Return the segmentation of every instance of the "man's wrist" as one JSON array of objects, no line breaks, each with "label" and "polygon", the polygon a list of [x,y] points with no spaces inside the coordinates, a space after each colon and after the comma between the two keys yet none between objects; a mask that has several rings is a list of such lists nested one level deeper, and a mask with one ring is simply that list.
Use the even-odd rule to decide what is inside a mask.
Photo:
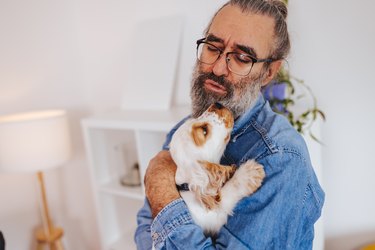
[{"label": "man's wrist", "polygon": [[181,198],[177,190],[176,194],[175,192],[170,192],[170,191],[164,194],[166,195],[162,197],[164,198],[162,199],[157,199],[159,200],[154,199],[151,201],[149,200],[150,205],[152,214],[152,218],[155,218],[159,213],[162,209],[172,202],[180,198]]},{"label": "man's wrist", "polygon": [[169,151],[162,151],[152,159],[146,172],[145,179],[146,196],[150,204],[151,209],[153,218],[167,205],[180,197],[179,193],[176,187],[175,180],[176,166],[171,157]]}]

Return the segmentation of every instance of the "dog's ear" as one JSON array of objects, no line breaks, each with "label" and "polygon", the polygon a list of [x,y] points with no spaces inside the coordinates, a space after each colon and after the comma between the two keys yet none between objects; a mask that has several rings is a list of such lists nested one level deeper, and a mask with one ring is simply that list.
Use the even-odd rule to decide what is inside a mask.
[{"label": "dog's ear", "polygon": [[205,169],[209,177],[210,183],[219,189],[220,188],[231,178],[236,170],[236,166],[235,165],[227,166],[206,161],[199,161],[200,165]]},{"label": "dog's ear", "polygon": [[195,145],[199,147],[204,145],[207,140],[211,137],[212,130],[212,126],[208,122],[204,122],[202,123],[195,123],[192,125],[192,129],[191,134],[193,140],[195,144]]},{"label": "dog's ear", "polygon": [[204,191],[198,194],[200,200],[209,210],[215,208],[220,203],[221,199],[220,190],[223,185],[231,178],[236,170],[236,166],[234,165],[230,166],[226,166],[205,161],[199,161],[199,163],[206,172],[209,178],[209,183]]}]

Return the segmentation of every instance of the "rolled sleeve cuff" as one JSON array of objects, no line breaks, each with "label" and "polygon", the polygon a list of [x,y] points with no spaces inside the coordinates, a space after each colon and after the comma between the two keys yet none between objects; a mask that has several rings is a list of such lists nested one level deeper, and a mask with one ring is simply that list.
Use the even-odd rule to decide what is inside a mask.
[{"label": "rolled sleeve cuff", "polygon": [[178,198],[180,199],[175,200],[170,203],[160,211],[153,221],[151,225],[151,234],[154,245],[156,249],[162,249],[163,243],[171,232],[175,230],[180,226],[193,223],[193,221],[186,205],[182,198]]}]

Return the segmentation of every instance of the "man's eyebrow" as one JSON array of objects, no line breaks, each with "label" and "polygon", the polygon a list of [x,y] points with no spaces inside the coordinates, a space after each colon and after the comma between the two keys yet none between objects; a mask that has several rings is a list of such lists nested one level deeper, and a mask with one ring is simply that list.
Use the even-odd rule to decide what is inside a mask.
[{"label": "man's eyebrow", "polygon": [[[257,54],[254,48],[244,45],[236,44],[235,46],[240,50],[246,53],[255,58],[257,58]],[[209,42],[213,42],[224,43],[224,40],[212,34],[208,34],[207,38],[206,36],[206,41]]]},{"label": "man's eyebrow", "polygon": [[236,44],[236,47],[242,51],[248,54],[253,57],[258,58],[257,55],[256,51],[251,47],[243,45]]},{"label": "man's eyebrow", "polygon": [[215,42],[224,43],[224,40],[212,34],[209,34],[206,38],[207,41],[210,42]]}]

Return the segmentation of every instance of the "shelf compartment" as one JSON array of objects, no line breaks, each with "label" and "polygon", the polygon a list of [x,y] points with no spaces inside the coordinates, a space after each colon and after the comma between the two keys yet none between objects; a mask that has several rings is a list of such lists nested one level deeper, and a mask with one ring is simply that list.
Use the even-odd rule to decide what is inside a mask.
[{"label": "shelf compartment", "polygon": [[124,197],[138,200],[143,201],[144,201],[144,197],[145,197],[143,189],[141,186],[130,187],[124,186],[120,184],[120,180],[113,180],[109,182],[98,186],[98,190],[102,193]]},{"label": "shelf compartment", "polygon": [[125,249],[130,250],[135,250],[137,249],[135,244],[134,239],[132,235],[132,232],[128,232],[128,233],[123,235],[117,240],[113,243],[109,245],[108,250],[121,250]]},{"label": "shelf compartment", "polygon": [[[137,249],[133,239],[136,227],[136,214],[144,203],[144,196],[143,176],[151,158],[162,149],[162,145],[166,138],[166,135],[175,124],[180,121],[190,113],[190,107],[179,107],[164,111],[151,110],[147,111],[135,110],[119,110],[96,115],[86,118],[81,121],[84,134],[85,145],[90,168],[91,182],[95,198],[96,214],[102,250]],[[130,174],[135,164],[139,164],[141,187],[127,187],[122,185],[120,181],[122,177]]]},{"label": "shelf compartment", "polygon": [[106,184],[112,180],[121,178],[123,176],[131,170],[134,164],[138,163],[137,157],[135,136],[135,132],[131,130],[120,130],[89,128],[91,129],[87,129],[89,143],[88,147],[91,161],[91,165],[94,171],[93,172],[94,182],[100,185]]},{"label": "shelf compartment", "polygon": [[162,132],[169,131],[176,123],[180,121],[190,113],[190,106],[178,106],[180,107],[175,107],[169,110],[162,110],[164,111],[156,110],[117,110],[103,114],[99,114],[88,118],[83,119],[82,123],[84,127],[98,128],[105,129],[128,129],[133,130],[135,129],[149,131],[158,131]]},{"label": "shelf compartment", "polygon": [[128,246],[135,244],[133,239],[135,232],[137,223],[136,222],[136,214],[143,205],[143,201],[132,199],[125,199],[122,197],[105,193],[98,193],[99,203],[99,212],[98,217],[99,219],[100,231],[102,238],[102,250],[111,249],[129,249]]}]

